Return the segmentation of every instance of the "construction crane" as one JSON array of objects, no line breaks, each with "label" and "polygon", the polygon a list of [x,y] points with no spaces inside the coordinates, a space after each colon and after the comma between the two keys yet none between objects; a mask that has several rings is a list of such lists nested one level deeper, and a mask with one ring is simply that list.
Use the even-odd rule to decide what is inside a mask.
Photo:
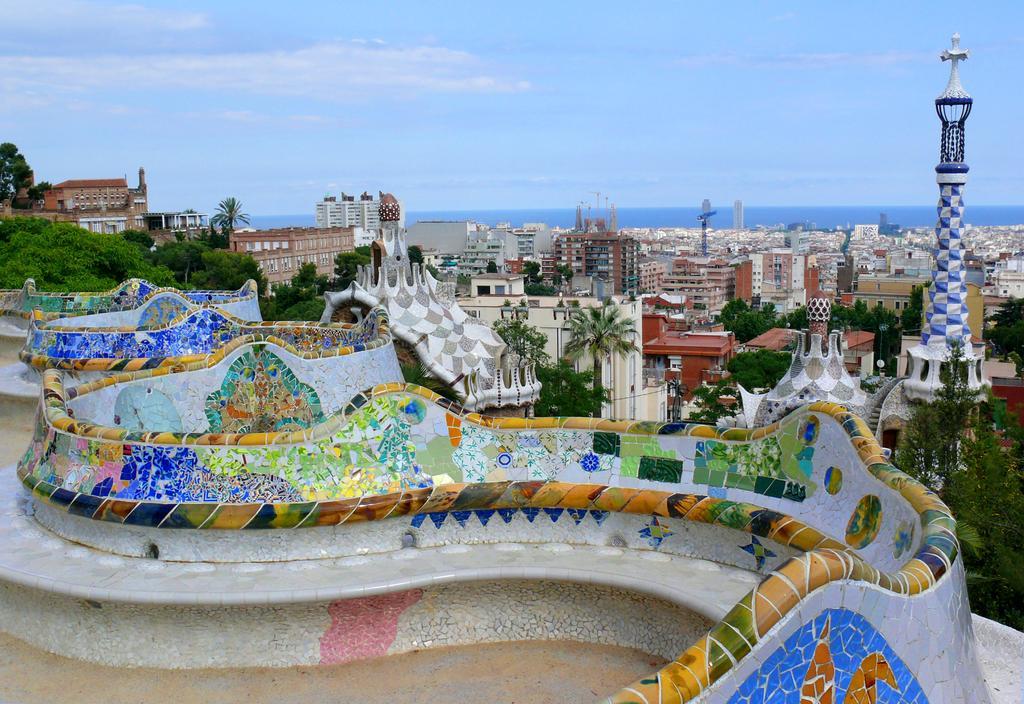
[{"label": "construction crane", "polygon": [[709,210],[702,213],[696,217],[701,223],[702,232],[701,237],[701,249],[703,258],[708,256],[707,229],[707,225],[709,218],[718,212],[715,210]]}]

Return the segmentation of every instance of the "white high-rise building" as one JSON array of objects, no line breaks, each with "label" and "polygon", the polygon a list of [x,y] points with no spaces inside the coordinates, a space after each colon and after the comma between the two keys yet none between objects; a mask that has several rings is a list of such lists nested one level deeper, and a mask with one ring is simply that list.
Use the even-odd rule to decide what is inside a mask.
[{"label": "white high-rise building", "polygon": [[733,207],[733,229],[744,229],[744,210],[742,200],[735,200]]},{"label": "white high-rise building", "polygon": [[[317,226],[322,228],[333,227],[354,227],[375,232],[380,229],[379,211],[380,201],[365,191],[361,196],[357,197],[342,193],[340,198],[333,196],[325,196],[323,200],[316,204],[316,220]],[[400,227],[404,226],[404,209],[402,210],[403,221],[399,223]]]}]

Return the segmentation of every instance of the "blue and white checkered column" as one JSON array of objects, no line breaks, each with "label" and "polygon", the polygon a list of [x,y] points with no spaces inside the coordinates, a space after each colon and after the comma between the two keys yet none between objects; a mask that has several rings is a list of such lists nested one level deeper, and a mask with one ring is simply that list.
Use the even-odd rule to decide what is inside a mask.
[{"label": "blue and white checkered column", "polygon": [[929,301],[926,311],[926,320],[921,339],[923,345],[944,343],[947,348],[959,340],[966,350],[970,350],[971,332],[968,323],[967,291],[962,240],[962,216],[963,208],[962,193],[964,176],[960,175],[945,179],[939,176],[940,194],[936,232],[938,247],[935,253],[936,265],[932,272],[932,285],[929,292]]}]

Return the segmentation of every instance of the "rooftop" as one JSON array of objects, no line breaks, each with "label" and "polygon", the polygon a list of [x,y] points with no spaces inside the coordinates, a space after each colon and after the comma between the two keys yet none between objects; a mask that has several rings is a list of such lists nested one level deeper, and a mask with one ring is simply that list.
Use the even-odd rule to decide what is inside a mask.
[{"label": "rooftop", "polygon": [[66,180],[56,184],[51,188],[55,189],[86,188],[127,188],[127,182],[125,178],[115,178],[111,179],[74,179]]},{"label": "rooftop", "polygon": [[792,330],[788,328],[781,328],[777,327],[771,329],[747,342],[745,347],[756,349],[766,349],[776,351],[782,351],[789,345],[792,340]]}]

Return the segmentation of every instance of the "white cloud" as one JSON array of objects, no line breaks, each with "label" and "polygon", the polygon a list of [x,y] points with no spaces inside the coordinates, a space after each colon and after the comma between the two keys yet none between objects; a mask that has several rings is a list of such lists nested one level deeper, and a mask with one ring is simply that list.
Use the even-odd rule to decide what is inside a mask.
[{"label": "white cloud", "polygon": [[10,100],[30,90],[68,96],[111,89],[111,76],[116,76],[117,90],[152,90],[211,91],[223,96],[244,94],[300,97],[342,101],[385,95],[403,96],[422,93],[491,93],[529,90],[529,82],[498,77],[483,70],[478,59],[469,53],[440,47],[422,46],[402,47],[349,41],[322,43],[294,50],[215,53],[104,55],[77,57],[21,55],[0,56],[0,100]]}]

